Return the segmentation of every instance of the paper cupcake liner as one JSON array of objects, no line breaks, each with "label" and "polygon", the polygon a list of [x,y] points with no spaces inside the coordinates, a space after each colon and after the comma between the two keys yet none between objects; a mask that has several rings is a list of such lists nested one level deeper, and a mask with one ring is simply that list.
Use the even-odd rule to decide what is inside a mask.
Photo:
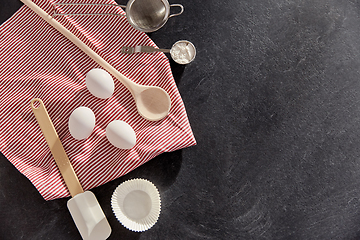
[{"label": "paper cupcake liner", "polygon": [[159,193],[156,187],[152,183],[147,180],[141,179],[133,179],[124,182],[117,187],[112,195],[111,202],[112,209],[116,217],[123,226],[130,230],[137,232],[145,231],[149,229],[157,222],[161,208],[161,202]]}]

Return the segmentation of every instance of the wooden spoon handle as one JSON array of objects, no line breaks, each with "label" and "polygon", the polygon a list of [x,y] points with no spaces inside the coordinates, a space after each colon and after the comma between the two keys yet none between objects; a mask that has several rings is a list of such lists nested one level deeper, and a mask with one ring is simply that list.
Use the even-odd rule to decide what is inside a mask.
[{"label": "wooden spoon handle", "polygon": [[30,0],[20,0],[31,9],[62,34],[72,42],[85,53],[96,62],[116,78],[123,84],[127,87],[134,97],[134,91],[136,91],[136,84],[129,79],[124,76],[101,57],[72,33],[61,24],[57,21],[51,16]]},{"label": "wooden spoon handle", "polygon": [[[72,197],[80,193],[83,193],[83,189],[71,164],[63,147],[56,131],[46,109],[42,100],[38,98],[34,98],[36,99],[32,99],[30,105],[48,145],[59,169],[62,176]],[[38,102],[39,106],[35,107],[34,103]]]}]

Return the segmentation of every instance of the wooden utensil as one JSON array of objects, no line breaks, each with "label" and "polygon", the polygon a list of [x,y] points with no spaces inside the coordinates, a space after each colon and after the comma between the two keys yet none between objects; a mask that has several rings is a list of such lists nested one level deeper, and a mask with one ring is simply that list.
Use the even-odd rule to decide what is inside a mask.
[{"label": "wooden utensil", "polygon": [[20,0],[26,5],[66,37],[90,57],[122,83],[131,93],[136,103],[136,106],[139,114],[146,119],[152,121],[157,121],[167,116],[171,107],[171,100],[167,92],[162,88],[155,86],[146,86],[135,83],[123,75],[108,63],[95,52],[51,16],[30,0]]},{"label": "wooden utensil", "polygon": [[[31,100],[30,105],[48,145],[72,198],[67,203],[68,209],[81,235],[84,240],[105,240],[111,235],[111,228],[94,194],[89,191],[84,191],[70,162],[59,138],[42,100],[37,98]],[[35,102],[40,106],[34,106]]]}]

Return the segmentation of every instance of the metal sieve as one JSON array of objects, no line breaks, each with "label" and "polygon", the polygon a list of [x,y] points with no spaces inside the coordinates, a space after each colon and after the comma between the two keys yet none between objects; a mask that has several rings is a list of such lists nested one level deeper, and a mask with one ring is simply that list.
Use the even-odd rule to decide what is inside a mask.
[{"label": "metal sieve", "polygon": [[[112,4],[97,4],[75,3],[54,3],[54,12],[51,16],[66,15],[114,15],[123,16],[127,18],[127,20],[134,28],[143,32],[153,32],[159,29],[164,26],[168,19],[172,17],[177,16],[183,13],[184,7],[180,4],[169,4],[168,0],[129,0],[126,6],[122,5]],[[125,8],[126,15],[122,14],[112,13],[56,13],[55,5],[96,5],[107,6],[120,7]],[[174,14],[170,14],[170,7],[179,7],[180,11]]]}]

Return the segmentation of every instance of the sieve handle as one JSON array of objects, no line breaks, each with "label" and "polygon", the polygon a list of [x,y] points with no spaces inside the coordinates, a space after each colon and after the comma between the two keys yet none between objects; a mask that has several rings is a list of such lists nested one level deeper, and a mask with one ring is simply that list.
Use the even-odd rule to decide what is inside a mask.
[{"label": "sieve handle", "polygon": [[117,7],[126,8],[126,6],[125,5],[111,4],[101,4],[93,3],[95,4],[89,3],[55,3],[53,4],[53,8],[54,14],[53,12],[52,16],[69,16],[76,15],[74,16],[80,15],[84,15],[88,16],[93,15],[106,15],[121,16],[126,17],[126,14],[108,13],[55,13],[56,11],[56,6],[65,5],[85,6],[104,6]]},{"label": "sieve handle", "polygon": [[180,12],[175,14],[170,15],[168,18],[172,17],[177,16],[183,13],[184,9],[184,7],[180,4],[171,4],[170,7],[180,7]]},{"label": "sieve handle", "polygon": [[[57,165],[68,189],[72,197],[80,193],[83,193],[83,189],[71,164],[55,129],[46,109],[42,100],[37,98],[31,100],[30,105],[38,123],[43,134],[54,158]],[[37,107],[33,104],[37,102],[40,105]]]}]

